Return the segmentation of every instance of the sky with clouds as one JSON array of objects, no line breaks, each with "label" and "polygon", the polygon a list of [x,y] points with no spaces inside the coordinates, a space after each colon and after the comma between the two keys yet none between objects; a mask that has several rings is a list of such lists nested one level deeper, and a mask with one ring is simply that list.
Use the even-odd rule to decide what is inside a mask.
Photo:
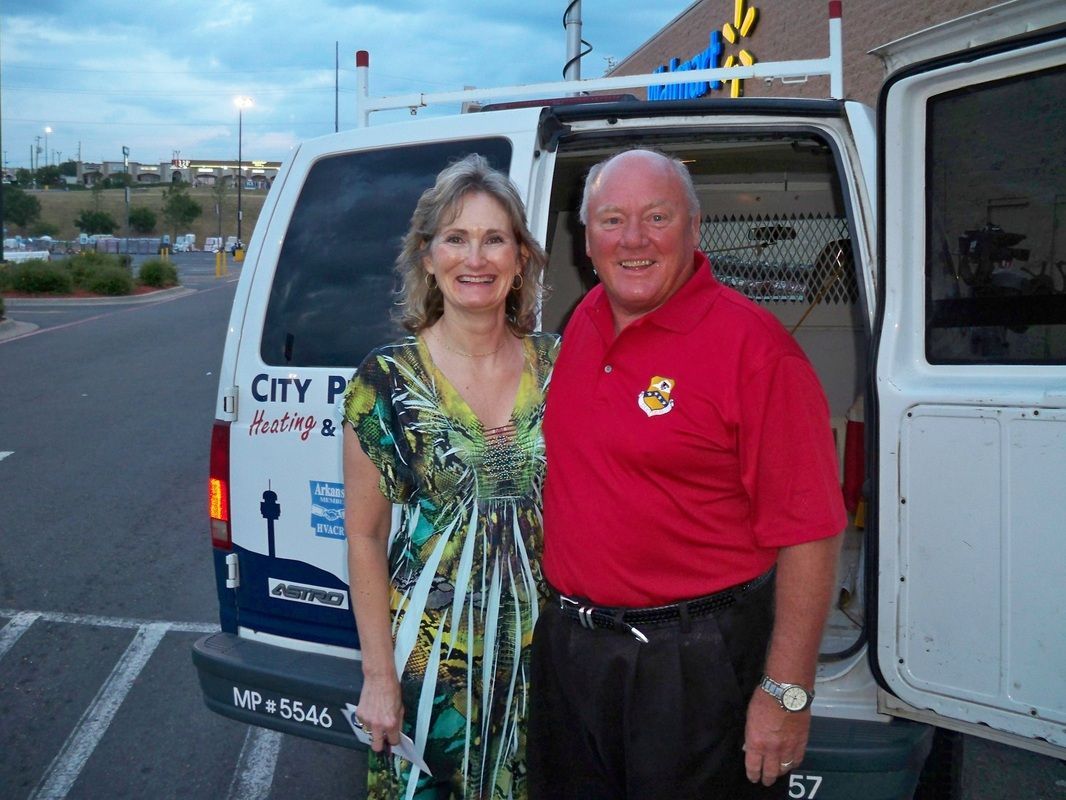
[{"label": "sky with clouds", "polygon": [[[369,50],[371,95],[458,90],[468,85],[485,87],[560,80],[567,50],[563,18],[569,0],[287,0],[4,0],[0,28],[0,106],[5,167],[27,167],[40,135],[40,165],[45,165],[45,127],[53,129],[47,136],[48,162],[78,157],[91,162],[122,160],[122,145],[130,148],[130,160],[155,164],[173,158],[237,159],[238,130],[237,96],[252,97],[254,105],[243,112],[243,159],[282,160],[295,142],[333,132],[337,115],[341,130],[355,126],[355,50]],[[582,62],[583,78],[602,76],[609,56],[619,62],[690,5],[691,0],[582,0],[582,36],[594,49]],[[373,114],[371,124],[407,116],[406,111]],[[335,50],[339,49],[340,69],[335,71]]]}]

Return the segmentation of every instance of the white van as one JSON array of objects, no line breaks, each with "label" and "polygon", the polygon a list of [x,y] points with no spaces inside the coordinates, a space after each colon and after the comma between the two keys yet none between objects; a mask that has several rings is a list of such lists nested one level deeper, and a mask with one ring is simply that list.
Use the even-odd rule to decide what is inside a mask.
[{"label": "white van", "polygon": [[[650,144],[689,163],[703,208],[702,241],[720,279],[764,305],[792,330],[819,373],[831,404],[852,516],[840,569],[840,594],[823,643],[809,753],[788,787],[793,798],[909,798],[938,730],[965,731],[1063,758],[1066,748],[1066,367],[1066,5],[1045,0],[1019,0],[881,48],[892,69],[876,111],[845,100],[713,99],[532,105],[361,128],[306,142],[293,153],[270,190],[238,284],[224,356],[211,454],[211,526],[222,630],[195,643],[194,658],[208,707],[231,718],[345,746],[359,746],[342,712],[358,699],[361,680],[345,563],[338,399],[354,368],[371,347],[396,335],[389,321],[395,285],[392,265],[416,199],[447,163],[475,150],[509,174],[525,198],[532,228],[550,254],[541,326],[556,331],[594,279],[577,216],[583,178],[591,165],[623,147]],[[787,74],[788,64],[757,64],[765,74]]]}]

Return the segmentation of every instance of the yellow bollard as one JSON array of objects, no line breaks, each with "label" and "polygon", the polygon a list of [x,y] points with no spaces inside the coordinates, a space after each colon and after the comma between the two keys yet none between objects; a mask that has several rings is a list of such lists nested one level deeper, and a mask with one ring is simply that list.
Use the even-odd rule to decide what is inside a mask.
[{"label": "yellow bollard", "polygon": [[215,277],[218,278],[222,277],[222,264],[224,256],[222,250],[215,252]]}]

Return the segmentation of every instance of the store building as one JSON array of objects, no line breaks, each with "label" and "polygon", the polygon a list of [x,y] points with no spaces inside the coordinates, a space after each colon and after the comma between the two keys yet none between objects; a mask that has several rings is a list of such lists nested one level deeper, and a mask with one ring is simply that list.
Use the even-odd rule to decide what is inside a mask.
[{"label": "store building", "polygon": [[169,162],[147,164],[138,162],[106,161],[100,163],[76,162],[78,183],[89,186],[101,180],[128,172],[134,185],[147,186],[177,182],[184,182],[196,186],[214,186],[221,181],[234,187],[239,174],[244,181],[243,189],[268,189],[279,171],[282,162],[276,161],[244,160],[239,171],[237,160],[207,160],[174,158]]},{"label": "store building", "polygon": [[[825,57],[828,53],[829,7],[827,0],[790,0],[786,3],[755,0],[698,0],[608,73],[613,76],[647,73],[690,61],[702,53],[710,57],[712,66],[729,66],[731,57],[735,64]],[[887,3],[882,0],[842,0],[844,96],[874,106],[885,71],[879,58],[869,52],[876,47],[937,24],[998,4],[987,0],[909,0]],[[822,98],[830,96],[828,77],[816,76],[803,83],[784,84],[780,81],[745,80],[737,88],[728,83],[712,89],[706,95],[781,96]],[[640,98],[646,96],[642,90],[635,91]]]}]

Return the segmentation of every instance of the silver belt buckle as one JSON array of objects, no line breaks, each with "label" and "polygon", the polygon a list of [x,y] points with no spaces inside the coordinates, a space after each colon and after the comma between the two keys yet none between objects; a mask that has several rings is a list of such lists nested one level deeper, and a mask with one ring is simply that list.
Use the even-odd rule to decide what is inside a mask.
[{"label": "silver belt buckle", "polygon": [[[584,606],[575,600],[564,595],[559,594],[560,610],[566,611],[568,607],[573,609],[577,612],[578,620],[583,627],[591,630],[596,627],[592,617],[595,607],[591,606]],[[649,643],[647,637],[638,629],[622,620],[621,625],[640,642],[645,644]]]},{"label": "silver belt buckle", "polygon": [[584,606],[571,598],[564,595],[560,594],[560,608],[565,611],[568,606],[576,611],[578,615],[578,620],[582,626],[588,629],[593,629],[595,626],[592,619],[592,614],[595,607],[589,606]]}]

